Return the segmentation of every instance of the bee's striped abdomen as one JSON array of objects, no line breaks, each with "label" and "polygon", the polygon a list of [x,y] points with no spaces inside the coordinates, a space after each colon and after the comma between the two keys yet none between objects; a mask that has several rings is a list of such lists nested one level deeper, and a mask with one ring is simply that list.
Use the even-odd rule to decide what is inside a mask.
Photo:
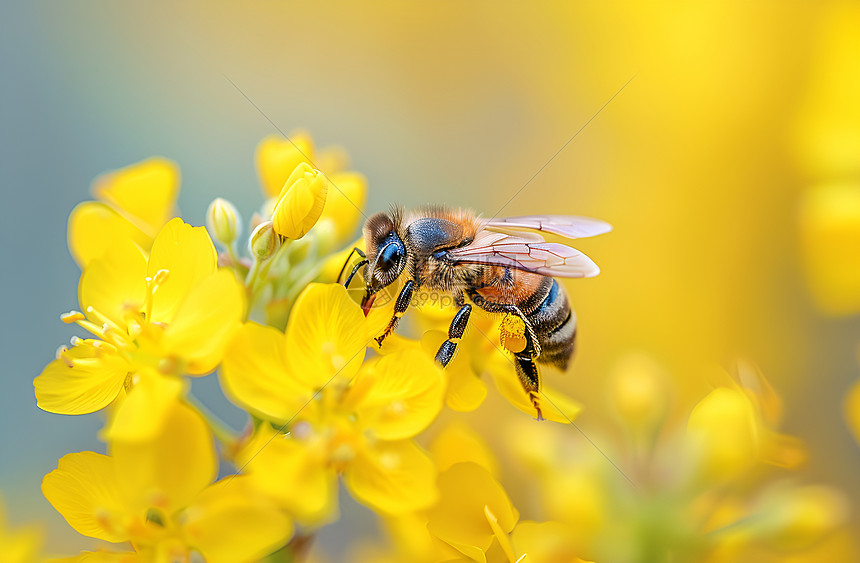
[{"label": "bee's striped abdomen", "polygon": [[540,356],[536,358],[538,362],[550,364],[555,366],[562,370],[566,369],[574,350],[576,327],[576,317],[571,308],[565,291],[554,278],[551,286],[542,302],[533,310],[525,315],[532,325],[541,348]]}]

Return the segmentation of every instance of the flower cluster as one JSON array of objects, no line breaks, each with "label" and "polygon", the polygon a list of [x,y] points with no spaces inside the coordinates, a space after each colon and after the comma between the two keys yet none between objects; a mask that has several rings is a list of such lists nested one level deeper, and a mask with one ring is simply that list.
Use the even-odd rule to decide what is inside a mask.
[{"label": "flower cluster", "polygon": [[[393,316],[393,302],[382,299],[365,315],[353,294],[336,282],[353,243],[366,197],[366,179],[350,170],[341,151],[317,151],[308,135],[298,133],[289,138],[269,137],[258,145],[256,161],[265,199],[244,237],[241,218],[232,203],[216,198],[207,211],[207,228],[191,226],[173,215],[179,184],[177,167],[164,159],[151,159],[99,178],[94,187],[95,200],[76,206],[69,219],[69,248],[83,270],[78,285],[79,308],[60,317],[89,333],[64,346],[33,382],[39,408],[67,416],[103,411],[106,453],[69,452],[43,480],[42,493],[73,528],[85,536],[119,545],[80,554],[71,561],[305,561],[311,539],[340,516],[339,486],[377,515],[388,541],[356,546],[353,559],[371,561],[581,562],[586,561],[728,560],[748,546],[803,549],[841,523],[842,496],[828,489],[750,478],[768,463],[790,468],[804,459],[799,441],[777,433],[779,402],[765,379],[748,368],[736,383],[719,386],[692,409],[683,428],[670,425],[661,380],[647,367],[628,365],[611,378],[613,402],[626,441],[604,458],[568,445],[566,437],[581,406],[550,387],[543,387],[543,417],[562,424],[535,423],[533,405],[518,383],[508,348],[524,335],[514,319],[475,312],[458,354],[443,371],[433,360],[453,311],[440,300],[418,303],[411,338],[394,334],[380,350],[374,342]],[[528,414],[516,427],[503,429],[513,462],[503,470],[490,445],[461,418],[485,402],[489,378],[511,404]],[[247,426],[236,432],[194,399],[189,379],[215,373],[225,396],[247,413]],[[531,500],[515,503],[505,486],[518,470]],[[624,460],[625,476],[609,459]]]}]

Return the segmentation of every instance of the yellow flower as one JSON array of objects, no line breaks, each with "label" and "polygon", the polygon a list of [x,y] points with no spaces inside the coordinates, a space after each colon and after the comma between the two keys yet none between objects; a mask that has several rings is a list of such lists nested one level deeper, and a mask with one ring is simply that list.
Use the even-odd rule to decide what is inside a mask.
[{"label": "yellow flower", "polygon": [[254,414],[289,430],[286,436],[281,435],[268,424],[260,425],[255,437],[238,456],[255,484],[290,507],[302,522],[314,526],[334,517],[336,509],[336,476],[342,474],[347,488],[360,501],[384,513],[398,513],[424,507],[435,499],[435,465],[410,439],[429,425],[441,409],[444,389],[442,372],[427,355],[414,347],[361,364],[366,349],[381,326],[378,320],[365,319],[359,307],[350,300],[343,286],[311,284],[296,302],[285,333],[254,323],[244,324],[225,357],[220,376],[226,395]]},{"label": "yellow flower", "polygon": [[323,211],[329,189],[329,184],[326,176],[305,163],[300,163],[287,180],[282,189],[274,208],[272,218],[273,226],[276,233],[290,239],[300,239],[315,225]]},{"label": "yellow flower", "polygon": [[147,251],[156,235],[173,214],[179,187],[179,171],[175,164],[163,158],[152,158],[99,177],[93,185],[93,193],[97,200],[82,203],[75,207],[70,215],[68,225],[68,238],[70,251],[80,266],[84,267],[93,259],[101,256],[115,240],[131,240]]},{"label": "yellow flower", "polygon": [[[59,467],[44,477],[42,488],[44,495],[75,530],[84,535],[113,543],[128,542],[147,560],[165,561],[186,560],[195,552],[210,562],[254,561],[284,544],[292,534],[292,525],[289,519],[266,498],[253,493],[242,476],[227,478],[212,484],[217,472],[217,457],[208,427],[200,415],[182,403],[174,403],[166,415],[166,424],[151,442],[129,443],[118,441],[109,444],[109,455],[86,452],[68,454],[59,460]],[[110,558],[122,558],[125,554],[111,554]]]},{"label": "yellow flower", "polygon": [[[79,283],[79,301],[84,313],[73,312],[64,316],[64,322],[74,322],[94,335],[94,339],[74,339],[72,348],[62,350],[33,382],[39,407],[49,412],[64,414],[82,414],[102,409],[128,389],[129,397],[116,416],[135,421],[115,431],[145,434],[157,428],[167,398],[181,394],[182,383],[171,376],[207,374],[220,362],[228,342],[239,327],[243,310],[242,288],[230,271],[217,269],[215,250],[204,228],[193,228],[177,218],[169,222],[157,236],[148,259],[132,241],[120,241],[86,266]],[[154,404],[162,405],[153,414],[147,412]],[[148,392],[134,393],[139,388]]]}]

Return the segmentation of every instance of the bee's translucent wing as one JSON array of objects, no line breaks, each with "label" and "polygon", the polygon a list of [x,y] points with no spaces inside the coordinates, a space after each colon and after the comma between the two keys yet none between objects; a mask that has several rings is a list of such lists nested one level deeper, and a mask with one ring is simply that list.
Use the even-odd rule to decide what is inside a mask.
[{"label": "bee's translucent wing", "polygon": [[582,238],[594,236],[606,233],[612,230],[612,226],[603,221],[587,217],[559,215],[532,215],[526,216],[499,218],[494,218],[485,222],[486,227],[525,229],[554,233],[569,238]]},{"label": "bee's translucent wing", "polygon": [[563,244],[546,242],[490,230],[479,231],[472,243],[467,246],[447,250],[447,257],[454,262],[503,266],[548,276],[576,278],[596,276],[599,272],[598,266],[584,254],[577,250]]}]

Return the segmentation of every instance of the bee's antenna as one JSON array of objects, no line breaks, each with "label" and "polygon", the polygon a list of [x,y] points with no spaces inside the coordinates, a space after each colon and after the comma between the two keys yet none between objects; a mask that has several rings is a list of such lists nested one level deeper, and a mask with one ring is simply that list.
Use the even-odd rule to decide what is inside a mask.
[{"label": "bee's antenna", "polygon": [[509,204],[568,146],[613,100],[637,77],[638,73],[632,76],[578,129],[549,159],[549,160],[540,167],[519,190],[517,190],[497,212],[490,219],[490,221],[498,217],[505,207]]}]

